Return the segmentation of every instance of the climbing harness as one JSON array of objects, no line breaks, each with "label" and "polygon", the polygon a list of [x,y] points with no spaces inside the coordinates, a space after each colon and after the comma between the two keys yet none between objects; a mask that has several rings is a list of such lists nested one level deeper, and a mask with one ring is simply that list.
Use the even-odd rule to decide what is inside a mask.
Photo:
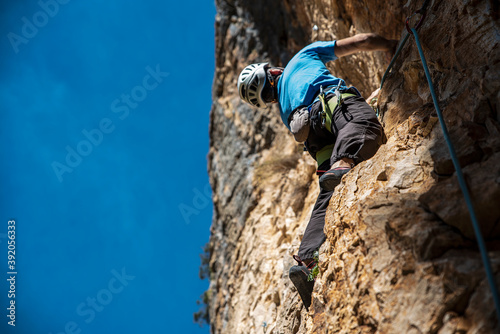
[{"label": "climbing harness", "polygon": [[[322,106],[322,110],[318,113],[321,122],[321,126],[327,130],[328,132],[333,133],[332,130],[333,112],[337,107],[342,105],[347,97],[356,96],[359,95],[351,93],[355,90],[357,92],[354,87],[349,88],[347,92],[341,93],[341,84],[344,82],[340,79],[336,87],[329,89],[327,87],[326,93],[322,86],[320,86],[320,92],[318,98]],[[319,166],[326,160],[330,159],[335,144],[330,144],[320,149],[315,155],[315,159]],[[332,90],[336,96],[336,100],[331,99],[327,102],[327,95],[331,93]]]},{"label": "climbing harness", "polygon": [[[327,130],[331,132],[331,127],[332,113],[329,107],[328,103],[326,103],[326,97],[323,88],[323,86],[320,86],[320,93],[318,97],[321,102],[322,106],[322,111],[320,112],[321,122],[322,127],[327,129]],[[338,88],[339,86],[338,85],[335,91],[337,95]],[[340,85],[341,80],[340,82],[339,80],[339,85]]]},{"label": "climbing harness", "polygon": [[332,130],[331,123],[333,119],[333,115],[332,110],[333,110],[344,103],[344,99],[350,96],[357,96],[356,94],[348,93],[349,92],[343,93],[341,91],[341,85],[343,81],[340,79],[337,85],[334,89],[332,89],[326,92],[329,93],[333,90],[336,97],[336,102],[337,103],[333,104],[329,101],[327,101],[325,91],[321,85],[320,88],[320,92],[318,96],[322,106],[322,110],[320,113],[322,127],[327,129],[330,133]]},{"label": "climbing harness", "polygon": [[[500,321],[500,300],[493,272],[487,250],[471,199],[460,164],[453,145],[449,136],[445,121],[441,112],[425,57],[418,35],[417,30],[421,25],[425,17],[425,8],[430,0],[426,0],[421,8],[412,15],[406,19],[406,28],[408,32],[398,49],[383,77],[380,88],[382,88],[386,75],[390,70],[396,58],[410,35],[414,36],[417,47],[422,63],[433,101],[443,133],[444,138],[447,144],[453,164],[455,168],[459,185],[462,191],[470,216],[480,251],[482,260],[484,266],[496,309],[497,317]],[[415,14],[420,14],[421,18],[414,28],[409,26],[409,21]]]}]

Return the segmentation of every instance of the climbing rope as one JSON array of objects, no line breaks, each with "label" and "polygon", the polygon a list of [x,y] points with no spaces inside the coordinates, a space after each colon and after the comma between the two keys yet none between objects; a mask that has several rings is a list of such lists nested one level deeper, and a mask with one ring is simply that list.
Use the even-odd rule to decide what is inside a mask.
[{"label": "climbing rope", "polygon": [[[411,31],[409,27],[409,21],[413,16],[417,14],[421,14],[421,18],[415,27],[415,30],[419,28],[423,22],[424,18],[425,18],[426,8],[430,0],[425,0],[421,8],[419,9],[412,15],[406,19],[406,23],[407,33],[398,47],[391,61],[382,78],[380,86],[380,90],[382,89],[383,85],[388,74],[392,68],[392,67],[411,34]],[[378,108],[377,110],[377,117],[378,115]]]},{"label": "climbing rope", "polygon": [[415,28],[409,28],[414,37],[423,66],[433,101],[442,129],[444,138],[446,142],[457,174],[457,178],[465,200],[471,219],[474,230],[489,283],[492,293],[496,309],[497,316],[500,321],[500,300],[492,268],[480,227],[464,177],[453,145],[449,136],[445,122],[437,100],[436,95],[427,64],[418,35]]},{"label": "climbing rope", "polygon": [[[425,10],[430,0],[425,0],[423,6],[412,15],[406,19],[406,28],[408,32],[399,46],[381,80],[380,89],[382,89],[384,82],[394,63],[410,36],[414,35],[417,47],[428,83],[430,91],[443,133],[446,142],[457,174],[457,178],[465,200],[470,216],[480,252],[483,264],[486,272],[487,278],[492,294],[496,310],[498,320],[500,320],[500,299],[493,272],[487,250],[471,199],[462,170],[459,163],[454,147],[449,136],[447,128],[441,111],[439,107],[436,95],[427,64],[418,35],[417,30],[421,25],[425,17]],[[420,14],[421,18],[414,28],[410,28],[409,21],[415,14]],[[377,107],[377,116],[379,116],[379,112]]]},{"label": "climbing rope", "polygon": [[407,33],[404,38],[403,40],[397,49],[397,50],[390,63],[382,78],[380,86],[380,89],[382,89],[384,83],[387,76],[400,53],[402,49],[406,43],[410,35],[411,34]]},{"label": "climbing rope", "polygon": [[[409,38],[410,34],[414,36],[427,80],[433,101],[442,129],[444,137],[446,142],[457,174],[457,178],[465,200],[469,212],[481,255],[482,260],[490,287],[496,309],[497,317],[500,321],[500,299],[486,246],[480,228],[462,170],[452,143],[441,111],[439,107],[431,77],[418,35],[417,30],[422,23],[425,17],[425,10],[430,0],[426,0],[421,8],[412,15],[406,19],[406,28],[408,32],[401,43],[382,78],[380,88],[381,89],[386,78],[401,50]],[[415,27],[409,28],[409,21],[415,14],[420,14],[421,18]],[[377,116],[379,115],[377,107]]]},{"label": "climbing rope", "polygon": [[[410,33],[407,33],[404,38],[403,40],[397,49],[394,56],[393,57],[381,80],[380,89],[381,91],[386,78],[393,66],[402,49],[406,43],[410,36]],[[371,105],[374,110],[375,110],[377,118],[378,116],[379,118],[380,114],[378,106],[378,98],[376,98],[372,100],[376,101],[373,103],[377,105],[375,107],[372,102]]]}]

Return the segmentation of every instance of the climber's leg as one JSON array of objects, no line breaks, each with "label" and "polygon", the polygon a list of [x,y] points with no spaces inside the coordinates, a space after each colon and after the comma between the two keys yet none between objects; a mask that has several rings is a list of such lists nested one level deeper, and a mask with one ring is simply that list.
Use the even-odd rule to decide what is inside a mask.
[{"label": "climber's leg", "polygon": [[323,232],[325,221],[326,210],[329,204],[333,191],[326,191],[321,189],[313,209],[312,214],[303,236],[298,255],[303,261],[311,260],[314,256],[314,252],[317,251],[326,239],[324,232]]},{"label": "climber's leg", "polygon": [[335,145],[330,159],[331,167],[320,179],[320,186],[327,191],[332,191],[340,182],[343,176],[356,164],[370,158],[375,154],[385,138],[383,129],[376,116],[372,108],[360,97],[350,97],[345,99],[343,104],[335,109],[333,114],[332,131],[336,137]]},{"label": "climber's leg", "polygon": [[342,158],[349,158],[353,160],[355,164],[373,157],[385,138],[382,126],[378,120],[373,109],[360,97],[350,97],[345,99],[343,104],[334,111],[334,121],[332,125],[332,130],[336,136],[336,140],[330,161],[332,166]]},{"label": "climber's leg", "polygon": [[[331,191],[320,190],[320,193],[314,206],[310,220],[306,228],[299,250],[298,256],[293,256],[300,264],[291,267],[289,273],[289,277],[299,293],[305,307],[308,310],[311,304],[314,281],[309,279],[310,270],[315,266],[314,258],[314,254],[320,247],[326,239],[324,232],[326,210],[333,192]],[[329,160],[319,167],[329,167]]]}]

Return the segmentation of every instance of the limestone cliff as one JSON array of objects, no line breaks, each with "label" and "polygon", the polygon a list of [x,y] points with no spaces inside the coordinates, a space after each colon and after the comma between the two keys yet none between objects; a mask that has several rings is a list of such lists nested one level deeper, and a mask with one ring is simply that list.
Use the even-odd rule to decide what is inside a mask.
[{"label": "limestone cliff", "polygon": [[[210,316],[212,333],[487,333],[500,332],[490,292],[468,215],[435,112],[414,41],[410,37],[386,82],[379,101],[381,116],[388,140],[373,158],[358,165],[344,178],[330,202],[325,229],[328,239],[320,251],[320,275],[316,282],[311,311],[307,313],[287,275],[319,190],[314,161],[297,145],[280,120],[277,108],[258,110],[240,102],[236,88],[237,76],[244,66],[253,62],[267,61],[276,66],[284,66],[295,53],[312,41],[344,38],[357,33],[372,31],[397,40],[404,35],[404,19],[421,6],[423,1],[323,0],[307,1],[217,0],[216,35],[216,69],[210,125],[209,173],[214,195],[214,213],[210,244]],[[436,88],[439,101],[474,200],[498,283],[500,279],[500,57],[499,4],[492,0],[431,0],[419,33]],[[329,63],[330,71],[356,87],[367,97],[378,85],[387,65],[382,53],[361,53]]]}]

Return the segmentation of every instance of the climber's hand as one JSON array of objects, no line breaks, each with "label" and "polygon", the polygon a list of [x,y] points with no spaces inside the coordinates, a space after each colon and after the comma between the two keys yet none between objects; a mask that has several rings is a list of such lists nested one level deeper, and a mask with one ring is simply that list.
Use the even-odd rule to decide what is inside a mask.
[{"label": "climber's hand", "polygon": [[370,105],[372,105],[372,103],[375,103],[378,98],[380,92],[380,88],[379,88],[373,92],[372,93],[368,99],[366,99],[366,102]]}]

